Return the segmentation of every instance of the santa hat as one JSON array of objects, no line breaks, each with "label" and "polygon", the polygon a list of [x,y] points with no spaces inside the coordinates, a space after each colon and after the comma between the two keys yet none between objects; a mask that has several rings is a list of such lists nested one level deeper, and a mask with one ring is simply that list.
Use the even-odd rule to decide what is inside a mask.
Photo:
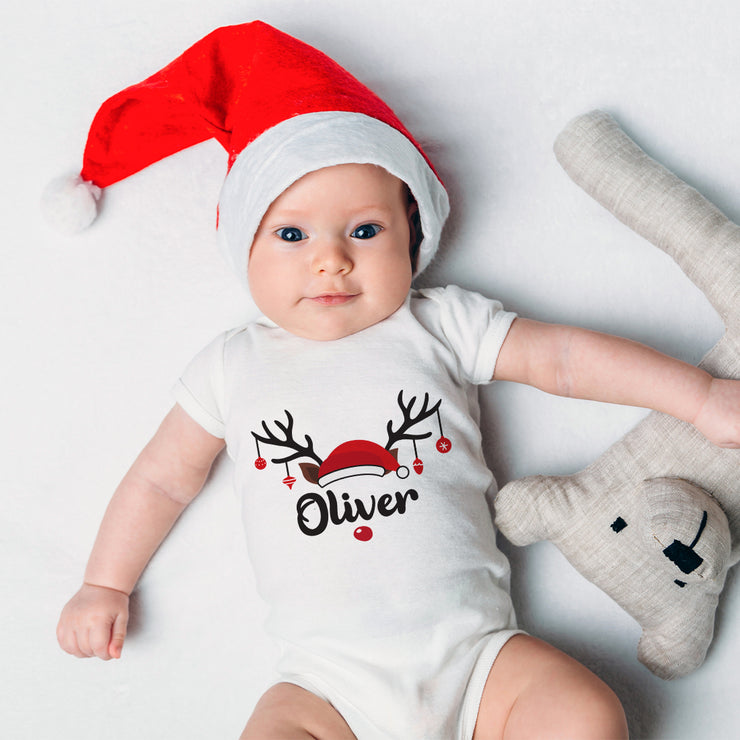
[{"label": "santa hat", "polygon": [[367,475],[383,476],[394,471],[399,478],[408,477],[409,469],[399,464],[395,456],[386,449],[373,442],[365,440],[352,440],[336,447],[318,469],[318,484],[322,487],[342,479],[356,476]]},{"label": "santa hat", "polygon": [[424,152],[387,105],[339,65],[319,51],[259,21],[214,30],[157,73],[111,97],[102,106],[91,125],[80,175],[56,181],[45,193],[46,211],[56,216],[57,225],[68,231],[81,230],[94,220],[101,190],[176,152],[213,137],[228,151],[228,172],[220,195],[218,230],[227,259],[245,284],[249,251],[256,230],[269,205],[296,180],[315,169],[346,163],[371,163],[382,167],[406,183],[418,204],[424,239],[419,250],[417,273],[428,264],[436,250],[449,207],[446,191]]}]

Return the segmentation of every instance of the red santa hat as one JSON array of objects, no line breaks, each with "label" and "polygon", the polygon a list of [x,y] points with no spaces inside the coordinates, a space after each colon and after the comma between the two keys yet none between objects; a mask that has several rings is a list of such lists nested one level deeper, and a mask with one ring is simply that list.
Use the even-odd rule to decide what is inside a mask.
[{"label": "red santa hat", "polygon": [[228,172],[220,195],[218,231],[227,259],[246,285],[247,260],[254,234],[269,205],[288,187],[306,173],[329,166],[347,163],[372,163],[384,168],[407,184],[418,204],[424,238],[419,251],[417,273],[428,264],[436,250],[449,207],[446,191],[426,155],[389,107],[370,90],[323,53],[260,21],[214,30],[157,73],[107,99],[95,117],[90,130],[79,176],[57,180],[45,191],[46,210],[66,232],[84,229],[95,217],[101,190],[176,152],[210,138],[218,140],[228,152]]},{"label": "red santa hat", "polygon": [[399,464],[395,456],[386,449],[373,442],[365,440],[353,440],[338,445],[321,465],[318,472],[318,483],[322,487],[339,480],[346,478],[364,475],[371,475],[382,476],[394,471],[399,478],[408,477],[409,469]]}]

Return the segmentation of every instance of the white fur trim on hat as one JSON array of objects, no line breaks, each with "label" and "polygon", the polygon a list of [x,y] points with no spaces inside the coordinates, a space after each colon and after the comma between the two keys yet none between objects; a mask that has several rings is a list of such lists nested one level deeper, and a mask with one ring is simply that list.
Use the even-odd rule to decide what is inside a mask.
[{"label": "white fur trim on hat", "polygon": [[276,198],[303,175],[330,166],[353,163],[379,165],[407,184],[418,204],[424,238],[419,251],[417,274],[429,264],[438,246],[442,228],[449,212],[449,203],[445,189],[420,152],[407,137],[387,124],[363,114],[329,111],[301,115],[283,121],[260,135],[238,155],[222,187],[219,205],[219,238],[226,257],[242,283],[246,286],[249,253],[254,236],[265,213]]}]

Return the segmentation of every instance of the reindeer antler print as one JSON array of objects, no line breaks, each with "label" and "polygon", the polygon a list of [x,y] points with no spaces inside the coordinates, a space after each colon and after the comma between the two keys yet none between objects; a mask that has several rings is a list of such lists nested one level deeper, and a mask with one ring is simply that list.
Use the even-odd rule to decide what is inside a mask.
[{"label": "reindeer antler print", "polygon": [[395,430],[391,419],[387,424],[388,441],[385,448],[374,442],[363,439],[353,439],[340,443],[324,460],[316,454],[312,437],[305,435],[303,444],[294,437],[294,420],[290,412],[286,410],[287,423],[276,419],[272,423],[278,431],[273,431],[267,421],[260,422],[265,433],[250,432],[255,440],[257,456],[254,462],[255,468],[261,471],[267,468],[268,462],[261,454],[260,443],[284,448],[289,451],[285,456],[271,458],[272,463],[285,465],[285,476],[282,482],[291,489],[297,479],[291,474],[289,463],[300,458],[305,459],[298,463],[304,479],[310,483],[323,487],[334,481],[364,475],[383,475],[394,471],[399,478],[406,478],[410,468],[398,462],[398,450],[392,446],[403,439],[412,442],[415,458],[411,464],[415,472],[420,475],[425,467],[418,455],[416,442],[431,437],[433,432],[410,432],[414,426],[436,415],[440,436],[436,443],[436,450],[441,453],[448,453],[452,447],[451,441],[443,435],[440,408],[442,400],[430,405],[430,394],[426,393],[418,409],[416,395],[406,404],[401,390],[397,397],[397,403],[403,413],[403,419]]},{"label": "reindeer antler print", "polygon": [[305,435],[305,445],[301,445],[293,436],[294,419],[286,409],[287,424],[277,420],[273,422],[284,435],[282,439],[270,430],[266,422],[262,421],[262,426],[265,431],[265,436],[252,432],[253,437],[259,442],[289,449],[294,452],[280,458],[272,458],[273,464],[286,463],[302,457],[307,457],[312,459],[320,465],[324,461],[315,453],[312,439],[309,435]]},{"label": "reindeer antler print", "polygon": [[403,413],[403,420],[397,430],[393,430],[393,423],[391,419],[387,424],[388,440],[386,445],[386,449],[390,450],[395,443],[402,440],[418,440],[430,437],[432,433],[431,431],[424,433],[410,433],[409,431],[412,427],[437,413],[441,403],[441,399],[431,407],[429,405],[429,394],[425,393],[423,402],[418,413],[414,416],[412,412],[414,406],[417,400],[416,396],[412,397],[408,404],[404,404],[403,397],[403,391],[400,391],[397,398],[398,404]]},{"label": "reindeer antler print", "polygon": [[[432,431],[410,432],[414,426],[436,415],[440,436],[436,444],[437,452],[448,453],[453,443],[443,435],[440,411],[441,399],[431,405],[429,394],[425,394],[418,408],[416,395],[406,404],[401,390],[396,399],[404,418],[395,430],[392,420],[387,423],[388,442],[386,447],[366,439],[349,439],[336,446],[323,461],[316,453],[310,435],[305,435],[303,444],[296,440],[294,433],[294,419],[289,411],[284,410],[287,421],[274,420],[270,425],[264,419],[261,424],[264,433],[251,432],[255,441],[257,456],[254,463],[256,469],[262,471],[269,465],[260,450],[260,444],[284,448],[287,452],[284,456],[271,458],[272,464],[285,464],[285,477],[281,480],[291,491],[298,480],[290,473],[289,464],[300,458],[308,458],[298,463],[304,479],[315,488],[301,493],[295,502],[298,528],[305,535],[316,536],[322,533],[329,524],[339,525],[345,522],[356,522],[359,517],[368,522],[377,514],[382,517],[405,513],[409,501],[418,501],[420,493],[413,487],[391,493],[386,489],[370,493],[353,487],[353,479],[370,475],[383,480],[389,473],[395,473],[394,480],[405,480],[410,474],[409,467],[399,462],[399,449],[390,449],[397,441],[406,440],[412,442],[415,458],[411,464],[416,474],[421,475],[425,465],[418,456],[417,441],[432,437]],[[373,529],[364,525],[354,528],[354,538],[366,543],[373,538]],[[334,489],[334,483],[341,485],[341,489]],[[388,484],[397,488],[399,482]]]}]

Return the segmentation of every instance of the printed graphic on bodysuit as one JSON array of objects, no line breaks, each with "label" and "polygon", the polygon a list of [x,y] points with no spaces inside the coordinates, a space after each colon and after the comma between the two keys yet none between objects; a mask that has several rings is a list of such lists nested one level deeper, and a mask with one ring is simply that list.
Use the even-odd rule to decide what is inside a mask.
[{"label": "printed graphic on bodysuit", "polygon": [[[393,417],[386,423],[387,440],[384,446],[370,440],[354,439],[340,443],[325,459],[316,453],[312,437],[306,433],[300,441],[294,430],[294,418],[288,410],[284,411],[287,420],[262,421],[262,433],[253,432],[257,454],[254,467],[263,471],[269,465],[262,452],[264,446],[283,448],[285,454],[270,458],[271,463],[285,466],[285,476],[281,481],[292,491],[298,480],[291,472],[291,463],[296,462],[304,480],[320,489],[303,493],[296,501],[296,521],[301,533],[311,537],[321,535],[328,526],[370,521],[376,516],[386,517],[405,514],[410,503],[419,500],[419,491],[414,487],[373,495],[368,499],[352,498],[348,492],[337,493],[332,489],[347,484],[348,479],[364,476],[376,476],[380,478],[395,474],[395,487],[410,476],[410,468],[399,461],[399,449],[404,458],[414,456],[409,465],[417,475],[423,475],[424,463],[420,456],[420,444],[434,433],[419,426],[436,420],[439,435],[435,446],[438,453],[447,454],[452,448],[452,441],[444,436],[440,411],[441,399],[431,405],[428,392],[418,406],[415,395],[406,404],[401,390],[396,398],[402,417],[395,425]],[[370,525],[359,525],[354,530],[354,536],[358,541],[367,542],[374,536]]]}]

